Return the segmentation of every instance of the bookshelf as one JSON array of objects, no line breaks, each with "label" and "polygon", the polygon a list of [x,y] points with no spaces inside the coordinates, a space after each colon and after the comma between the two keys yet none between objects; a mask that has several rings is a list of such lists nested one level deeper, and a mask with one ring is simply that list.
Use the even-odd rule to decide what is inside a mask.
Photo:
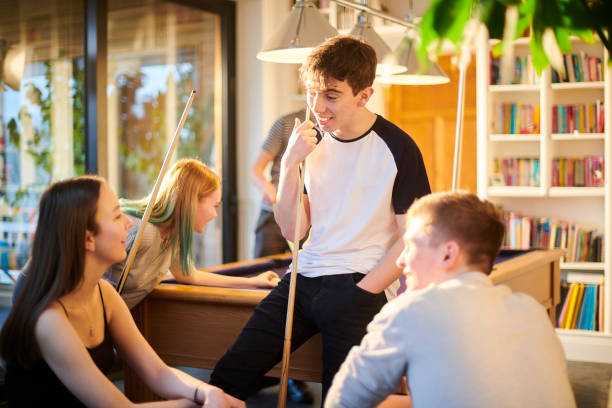
[{"label": "bookshelf", "polygon": [[[612,363],[612,223],[612,108],[612,70],[605,62],[608,58],[605,48],[599,44],[586,44],[572,38],[572,52],[576,57],[567,56],[567,62],[581,58],[585,62],[584,71],[574,71],[573,81],[565,82],[550,68],[546,69],[539,78],[533,79],[531,68],[524,65],[519,68],[530,75],[518,81],[515,74],[511,84],[500,84],[491,77],[499,68],[491,63],[490,52],[492,45],[484,28],[476,46],[477,98],[477,188],[479,196],[486,198],[510,211],[528,216],[570,221],[603,234],[602,260],[594,262],[561,262],[562,278],[587,284],[604,283],[603,297],[604,331],[556,329],[569,360]],[[586,157],[595,157],[595,162],[604,161],[603,172],[596,171],[589,167],[589,173],[604,177],[574,184],[574,177],[560,179],[559,160],[579,159],[582,166],[586,161]],[[520,169],[538,171],[535,185],[513,181],[507,184],[507,173],[498,174],[503,158],[523,158]],[[514,45],[515,56],[528,60],[530,55],[528,39],[518,39]],[[524,114],[518,115],[520,106],[540,106],[536,113],[540,118],[531,119]],[[599,128],[592,118],[597,118],[590,110],[600,109],[606,125]],[[512,113],[515,124],[511,133],[504,128]],[[595,74],[597,57],[601,60],[602,77]],[[538,166],[530,168],[526,163],[537,162]],[[517,122],[521,120],[528,125],[521,128]],[[580,75],[589,80],[579,82]],[[563,113],[563,122],[559,121],[559,113]],[[504,164],[507,171],[509,163],[508,159]],[[518,62],[512,67],[516,73]]]}]

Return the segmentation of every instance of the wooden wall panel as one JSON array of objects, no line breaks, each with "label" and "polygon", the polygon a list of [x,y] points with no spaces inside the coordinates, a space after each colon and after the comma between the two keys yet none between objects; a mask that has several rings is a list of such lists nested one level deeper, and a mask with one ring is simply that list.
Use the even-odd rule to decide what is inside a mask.
[{"label": "wooden wall panel", "polygon": [[[449,57],[440,57],[439,64],[451,79],[449,84],[432,86],[391,86],[385,89],[385,110],[389,119],[405,131],[415,140],[422,152],[433,192],[448,190],[452,187],[452,178],[458,83],[458,71],[452,64]],[[459,184],[460,188],[476,193],[476,107],[475,64],[471,63],[466,78],[466,89],[464,127]]]}]

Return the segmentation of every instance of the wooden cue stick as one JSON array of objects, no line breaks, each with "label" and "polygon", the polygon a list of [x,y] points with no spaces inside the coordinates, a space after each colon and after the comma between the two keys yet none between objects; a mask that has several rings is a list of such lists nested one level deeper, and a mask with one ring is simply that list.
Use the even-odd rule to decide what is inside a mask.
[{"label": "wooden cue stick", "polygon": [[[305,160],[302,160],[297,197],[297,209],[294,236],[294,242],[292,256],[292,266],[290,278],[290,285],[286,317],[286,321],[282,362],[281,369],[281,374],[280,387],[278,401],[278,408],[285,408],[286,403],[289,369],[291,349],[291,341],[293,321],[293,315],[295,299],[295,292],[297,276],[298,256],[300,239],[299,234],[301,222],[302,197],[304,188]],[[307,105],[305,120],[310,120],[310,110]]]},{"label": "wooden cue stick", "polygon": [[128,255],[118,283],[116,289],[120,295],[123,289],[143,236],[145,228],[153,208],[162,181],[168,168],[173,155],[191,106],[195,97],[196,91],[192,90],[168,150],[166,153],[164,160],[156,181],[149,201],[142,217],[141,223]]},{"label": "wooden cue stick", "polygon": [[458,100],[457,109],[456,132],[455,138],[454,159],[452,182],[452,190],[453,192],[458,190],[460,166],[461,160],[461,149],[463,129],[464,104],[465,100],[465,89],[466,73],[469,62],[461,62],[459,64],[459,77]]}]

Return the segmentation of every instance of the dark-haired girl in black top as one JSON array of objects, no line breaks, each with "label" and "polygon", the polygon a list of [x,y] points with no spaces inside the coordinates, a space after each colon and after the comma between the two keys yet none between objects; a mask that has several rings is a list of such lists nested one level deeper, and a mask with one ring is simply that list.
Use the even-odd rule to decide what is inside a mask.
[{"label": "dark-haired girl in black top", "polygon": [[[8,386],[9,399],[12,406],[32,407],[45,405],[51,402],[63,407],[85,407],[64,385],[51,369],[44,359],[40,359],[37,363],[27,368],[21,366],[17,364],[10,364],[5,382]],[[104,336],[101,343],[91,348],[86,348],[92,360],[103,374],[108,374],[113,364],[114,358],[113,342],[109,331],[106,316],[106,310],[100,284],[98,284],[98,290],[102,304],[102,315],[104,319]],[[70,318],[68,311],[58,298],[58,301],[64,310],[66,317]],[[36,384],[36,392],[32,392],[32,384]]]},{"label": "dark-haired girl in black top", "polygon": [[102,178],[85,176],[52,184],[41,197],[38,223],[29,267],[0,336],[0,352],[7,365],[6,381],[10,406],[36,406],[43,405],[107,407],[130,407],[134,405],[104,376],[113,362],[113,346],[151,389],[159,395],[170,400],[141,405],[160,407],[243,407],[244,403],[224,394],[221,390],[168,366],[159,358],[139,332],[126,305],[112,286],[100,278],[111,265],[124,259],[126,255],[126,238],[131,222],[120,210],[117,198]]}]

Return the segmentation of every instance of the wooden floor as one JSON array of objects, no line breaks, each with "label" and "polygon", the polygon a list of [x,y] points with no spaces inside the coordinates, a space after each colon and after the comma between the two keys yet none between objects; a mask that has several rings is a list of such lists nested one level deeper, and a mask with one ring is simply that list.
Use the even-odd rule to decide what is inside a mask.
[{"label": "wooden floor", "polygon": [[569,361],[568,366],[569,374],[578,407],[612,408],[612,364],[606,364]]}]

